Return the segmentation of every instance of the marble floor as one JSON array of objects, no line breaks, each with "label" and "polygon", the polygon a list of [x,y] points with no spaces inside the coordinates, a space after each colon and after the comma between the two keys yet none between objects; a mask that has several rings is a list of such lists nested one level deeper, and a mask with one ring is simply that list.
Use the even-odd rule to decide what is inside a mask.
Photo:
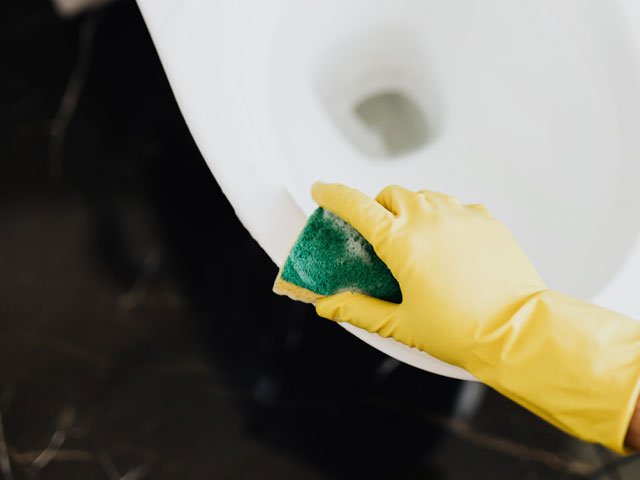
[{"label": "marble floor", "polygon": [[73,18],[60,19],[46,0],[7,1],[0,9],[1,60],[0,127],[0,473],[4,479],[307,479],[375,478],[412,479],[631,479],[640,477],[640,464],[635,456],[622,459],[599,447],[574,440],[489,389],[431,375],[390,360],[332,323],[316,317],[314,310],[270,293],[276,269],[240,224],[205,165],[183,122],[135,2],[122,0]]}]

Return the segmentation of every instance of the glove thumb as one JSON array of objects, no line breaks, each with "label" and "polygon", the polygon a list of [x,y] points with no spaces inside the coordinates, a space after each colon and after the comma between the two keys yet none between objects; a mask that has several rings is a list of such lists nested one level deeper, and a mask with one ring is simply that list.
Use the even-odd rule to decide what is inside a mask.
[{"label": "glove thumb", "polygon": [[339,322],[347,322],[373,333],[377,333],[388,338],[392,333],[395,315],[398,305],[375,298],[360,294],[346,292],[323,298],[316,303],[316,311],[319,316]]}]

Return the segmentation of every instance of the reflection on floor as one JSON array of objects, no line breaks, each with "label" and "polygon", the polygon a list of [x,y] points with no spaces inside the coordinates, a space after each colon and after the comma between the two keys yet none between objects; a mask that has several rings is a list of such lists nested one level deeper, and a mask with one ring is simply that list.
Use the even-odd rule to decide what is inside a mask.
[{"label": "reflection on floor", "polygon": [[0,145],[0,468],[4,478],[204,479],[209,478],[343,478],[506,479],[635,478],[640,472],[633,462],[611,471],[598,469],[616,458],[610,453],[568,437],[494,392],[425,373],[388,359],[329,322],[319,319],[309,307],[272,295],[269,288],[277,271],[239,223],[202,160],[180,116],[139,13],[132,2],[118,2],[75,19],[60,21],[47,1],[16,2],[0,20],[2,40],[11,46],[5,67],[7,85],[0,102],[7,115],[6,137]]}]

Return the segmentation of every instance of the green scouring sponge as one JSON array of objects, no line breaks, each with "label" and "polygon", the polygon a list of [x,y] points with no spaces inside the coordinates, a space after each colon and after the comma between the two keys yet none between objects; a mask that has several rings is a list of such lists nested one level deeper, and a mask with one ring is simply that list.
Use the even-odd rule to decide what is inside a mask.
[{"label": "green scouring sponge", "polygon": [[399,285],[388,268],[376,254],[372,246],[359,232],[337,215],[323,208],[318,208],[310,217],[290,251],[287,258],[276,279],[273,289],[275,293],[288,296],[295,300],[312,303],[323,297],[346,291],[361,293],[399,304],[402,298]]}]

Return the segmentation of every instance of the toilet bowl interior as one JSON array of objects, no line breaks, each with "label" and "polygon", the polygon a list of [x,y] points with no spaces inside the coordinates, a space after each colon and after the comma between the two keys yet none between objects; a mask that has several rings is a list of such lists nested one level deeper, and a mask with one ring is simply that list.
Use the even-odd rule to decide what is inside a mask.
[{"label": "toilet bowl interior", "polygon": [[575,2],[524,2],[492,1],[491,5],[461,2],[335,0],[309,3],[285,2],[270,26],[247,33],[242,42],[247,61],[255,57],[246,53],[257,48],[264,52],[264,70],[239,71],[247,89],[260,83],[265,124],[257,126],[274,148],[271,160],[298,204],[308,213],[314,208],[308,192],[316,179],[352,184],[372,195],[389,183],[447,192],[468,203],[483,202],[511,229],[551,288],[590,299],[616,274],[636,242],[640,225],[639,170],[640,137],[632,132],[640,123],[640,81],[636,69],[636,54],[618,11],[612,5]]}]

